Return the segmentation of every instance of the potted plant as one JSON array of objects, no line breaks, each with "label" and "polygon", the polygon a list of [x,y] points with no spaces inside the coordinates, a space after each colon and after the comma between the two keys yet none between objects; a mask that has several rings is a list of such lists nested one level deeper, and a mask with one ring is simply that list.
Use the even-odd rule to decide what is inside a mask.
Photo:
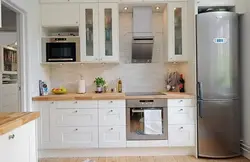
[{"label": "potted plant", "polygon": [[96,85],[96,91],[97,93],[101,93],[102,91],[103,86],[107,83],[106,82],[102,77],[97,77],[97,79],[96,77],[94,82]]}]

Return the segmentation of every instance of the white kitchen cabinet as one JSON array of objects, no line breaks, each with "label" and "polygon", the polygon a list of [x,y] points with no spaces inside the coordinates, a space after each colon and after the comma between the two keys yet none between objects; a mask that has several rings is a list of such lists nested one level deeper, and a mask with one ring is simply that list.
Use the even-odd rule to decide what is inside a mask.
[{"label": "white kitchen cabinet", "polygon": [[52,108],[51,111],[51,124],[54,126],[98,126],[98,110],[96,109],[60,109]]},{"label": "white kitchen cabinet", "polygon": [[125,108],[126,106],[126,100],[101,100],[98,102],[99,108]]},{"label": "white kitchen cabinet", "polygon": [[187,35],[187,2],[170,2],[167,7],[168,19],[168,62],[184,62],[188,61],[188,56],[187,51],[188,53],[187,46],[187,40],[188,42]]},{"label": "white kitchen cabinet", "polygon": [[47,27],[55,27],[74,26],[79,26],[80,7],[80,6],[81,5],[72,3],[73,4],[67,3],[58,3],[54,4],[41,4],[41,10],[42,26]]},{"label": "white kitchen cabinet", "polygon": [[35,128],[35,121],[32,121],[20,127],[15,129],[12,131],[0,136],[0,161],[3,162],[36,162],[38,161],[37,156],[36,139]]},{"label": "white kitchen cabinet", "polygon": [[61,109],[71,109],[75,108],[82,109],[97,108],[98,107],[97,103],[98,105],[98,102],[94,100],[90,100],[88,101],[58,101],[52,102],[54,101],[50,102],[55,105],[56,108]]},{"label": "white kitchen cabinet", "polygon": [[168,107],[168,124],[195,124],[194,111],[194,107]]},{"label": "white kitchen cabinet", "polygon": [[80,30],[81,46],[81,50],[82,60],[88,62],[98,62],[100,57],[99,56],[99,33],[98,35],[99,29],[99,22],[98,18],[99,14],[98,3],[88,3],[84,4],[81,4],[80,7]]},{"label": "white kitchen cabinet", "polygon": [[0,29],[2,26],[2,0],[0,0]]},{"label": "white kitchen cabinet", "polygon": [[168,129],[169,132],[168,133],[169,146],[195,146],[195,126],[193,125],[170,125]]},{"label": "white kitchen cabinet", "polygon": [[187,107],[194,106],[194,102],[193,99],[168,99],[168,107],[183,107],[183,106]]},{"label": "white kitchen cabinet", "polygon": [[196,2],[198,6],[235,6],[235,1],[242,1],[240,0],[197,0]]},{"label": "white kitchen cabinet", "polygon": [[54,143],[56,143],[55,147],[53,148],[97,148],[98,146],[98,128],[97,126],[95,127],[52,127],[51,130],[51,138]]},{"label": "white kitchen cabinet", "polygon": [[102,126],[113,126],[117,125],[124,126],[126,125],[126,111],[125,107],[123,108],[117,108],[99,109],[99,125]]},{"label": "white kitchen cabinet", "polygon": [[100,61],[103,62],[119,62],[119,12],[118,3],[99,3],[99,45]]},{"label": "white kitchen cabinet", "polygon": [[126,147],[126,127],[124,126],[111,126],[107,127],[99,127],[99,147],[102,148],[116,148]]},{"label": "white kitchen cabinet", "polygon": [[40,0],[40,3],[58,3],[62,2],[63,3],[72,1],[70,0]]}]

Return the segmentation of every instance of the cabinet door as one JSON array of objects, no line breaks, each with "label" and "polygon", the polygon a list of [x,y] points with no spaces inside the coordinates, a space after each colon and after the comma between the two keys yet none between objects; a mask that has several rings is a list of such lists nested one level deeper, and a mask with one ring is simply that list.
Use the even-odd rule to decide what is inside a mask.
[{"label": "cabinet door", "polygon": [[168,107],[168,124],[194,124],[195,120],[194,115],[194,107]]},{"label": "cabinet door", "polygon": [[100,36],[99,40],[100,46],[99,44],[100,50],[100,61],[105,62],[119,62],[119,15],[118,4],[116,3],[99,3],[99,36]]},{"label": "cabinet door", "polygon": [[197,0],[197,5],[200,6],[233,6],[235,5],[235,1],[243,1],[241,0]]},{"label": "cabinet door", "polygon": [[79,4],[70,4],[58,3],[56,4],[42,4],[41,6],[42,26],[79,26],[79,14],[80,16],[79,9],[80,9]]},{"label": "cabinet door", "polygon": [[99,125],[104,126],[106,125],[107,126],[117,125],[124,126],[126,125],[126,121],[125,117],[126,115],[125,108],[110,108],[106,109],[106,108],[104,109],[99,109]]},{"label": "cabinet door", "polygon": [[188,61],[187,50],[187,4],[186,2],[182,2],[174,3],[176,2],[171,2],[169,3],[168,4],[168,43],[168,61],[171,62],[183,62]]},{"label": "cabinet door", "polygon": [[99,147],[102,148],[103,148],[126,147],[126,127],[124,126],[113,126],[115,127],[109,126],[111,127],[99,127]]},{"label": "cabinet door", "polygon": [[96,3],[88,3],[80,5],[80,25],[81,45],[81,51],[82,58],[81,58],[83,62],[95,62],[99,61],[99,47],[98,23],[98,4]]},{"label": "cabinet door", "polygon": [[195,144],[195,126],[193,125],[169,125],[168,130],[169,130],[168,134],[169,146],[194,146]]},{"label": "cabinet door", "polygon": [[52,140],[56,143],[56,147],[54,148],[97,148],[98,146],[98,127],[52,127],[51,130],[51,136]]}]

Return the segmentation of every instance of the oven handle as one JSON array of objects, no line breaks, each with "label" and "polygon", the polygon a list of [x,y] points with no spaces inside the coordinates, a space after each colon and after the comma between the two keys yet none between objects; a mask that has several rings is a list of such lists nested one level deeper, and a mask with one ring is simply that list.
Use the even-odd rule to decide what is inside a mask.
[{"label": "oven handle", "polygon": [[133,110],[132,108],[132,112],[135,113],[143,113],[145,111],[143,110]]}]

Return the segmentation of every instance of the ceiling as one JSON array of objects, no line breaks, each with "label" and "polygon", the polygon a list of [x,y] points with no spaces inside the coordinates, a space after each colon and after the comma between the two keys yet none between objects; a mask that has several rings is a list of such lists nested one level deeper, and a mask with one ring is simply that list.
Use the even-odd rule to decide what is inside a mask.
[{"label": "ceiling", "polygon": [[17,14],[13,11],[6,7],[7,6],[2,5],[2,28],[0,28],[0,31],[13,32],[15,32],[17,27],[16,18]]}]

